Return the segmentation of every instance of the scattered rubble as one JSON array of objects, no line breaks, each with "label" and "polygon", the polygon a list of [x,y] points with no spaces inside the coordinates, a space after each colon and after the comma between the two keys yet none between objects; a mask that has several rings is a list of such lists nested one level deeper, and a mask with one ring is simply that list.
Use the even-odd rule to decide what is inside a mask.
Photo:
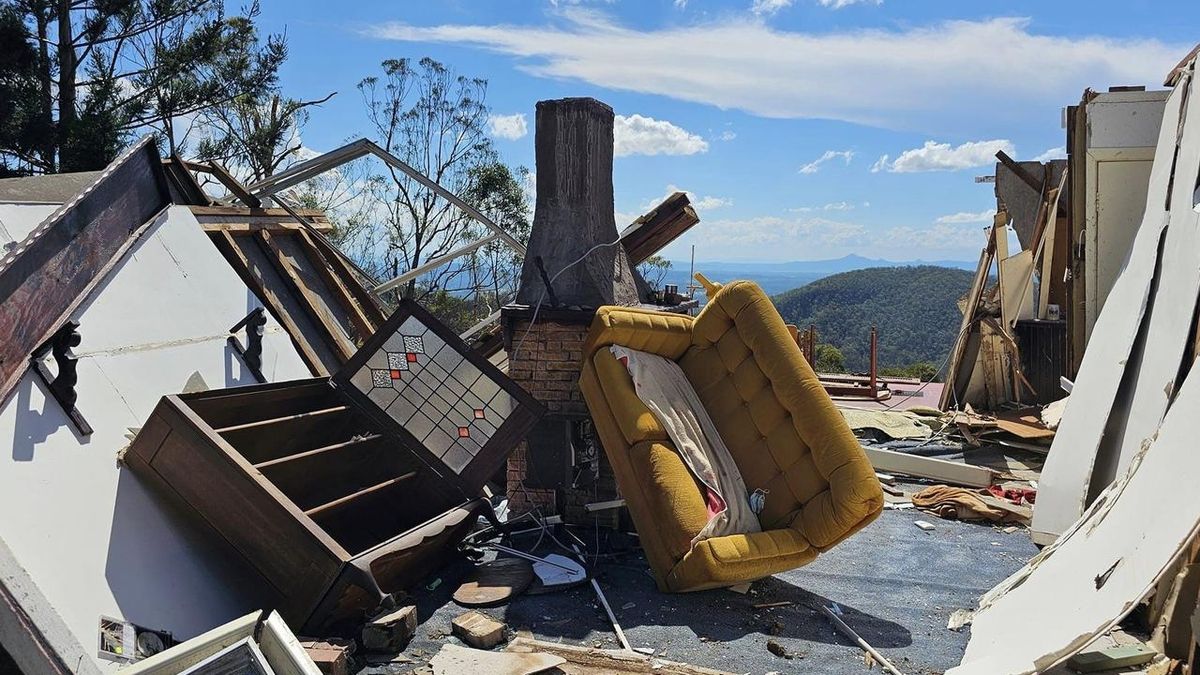
[{"label": "scattered rubble", "polygon": [[332,638],[321,640],[301,639],[300,643],[323,675],[350,675],[350,659],[354,652],[355,644],[351,641]]},{"label": "scattered rubble", "polygon": [[415,633],[418,624],[417,607],[409,605],[386,613],[370,620],[363,626],[361,638],[364,649],[376,652],[398,652],[405,646]]},{"label": "scattered rubble", "polygon": [[[946,629],[973,628],[959,673],[1030,672],[1065,663],[1078,672],[1146,665],[1163,670],[1196,660],[1200,579],[1200,513],[1194,504],[1196,361],[1197,234],[1194,189],[1200,157],[1194,60],[1174,69],[1150,182],[1146,218],[1112,290],[1082,303],[1079,296],[1097,273],[1081,269],[1083,210],[1101,202],[1085,166],[1088,99],[1069,113],[1071,160],[1029,164],[998,154],[997,213],[981,255],[937,409],[890,403],[894,389],[932,384],[879,376],[872,333],[870,374],[807,376],[815,388],[796,394],[796,371],[761,365],[764,393],[749,416],[728,405],[729,425],[755,426],[765,409],[799,419],[798,409],[828,412],[792,466],[846,460],[863,492],[851,500],[823,473],[815,500],[779,506],[791,483],[747,486],[745,502],[776,530],[738,532],[704,564],[685,522],[716,513],[683,465],[623,372],[606,368],[596,341],[634,335],[682,362],[692,343],[696,299],[673,286],[649,292],[634,267],[699,221],[685,193],[677,192],[626,230],[602,274],[574,263],[617,239],[611,212],[611,108],[578,98],[539,104],[538,156],[583,155],[583,181],[559,181],[567,196],[541,191],[517,304],[459,335],[412,301],[387,304],[379,296],[457,257],[457,251],[377,285],[328,241],[329,218],[290,206],[285,190],[354,158],[373,155],[469,214],[489,235],[518,254],[527,249],[484,215],[371,141],[357,141],[245,187],[218,165],[160,159],[151,139],[139,140],[105,172],[78,179],[82,191],[49,210],[9,202],[23,234],[0,259],[0,316],[20,319],[0,349],[0,396],[14,463],[58,474],[74,498],[35,514],[18,550],[26,560],[64,559],[41,546],[105,539],[103,550],[78,546],[78,567],[48,567],[29,577],[2,541],[0,599],[20,619],[18,655],[28,672],[95,672],[95,617],[112,645],[101,653],[132,675],[239,667],[297,675],[349,675],[365,662],[389,668],[434,657],[417,671],[436,673],[640,673],[718,675],[717,671],[660,658],[671,646],[638,635],[653,607],[603,575],[607,565],[634,564],[669,590],[725,588],[748,597],[719,596],[770,637],[765,649],[782,660],[805,658],[791,643],[794,614],[816,613],[806,599],[768,600],[762,564],[723,567],[756,547],[780,551],[771,569],[794,569],[889,509],[914,509],[946,519],[984,521],[988,535],[1026,533],[1048,547],[969,610],[953,610]],[[393,596],[424,582],[431,598],[485,608],[590,583],[582,607],[616,635],[578,637],[596,649],[517,636],[501,651],[509,626],[476,610],[453,618],[450,633],[469,647],[443,641],[445,622],[428,632],[436,648],[412,649],[418,608]],[[811,359],[816,329],[782,328],[771,318],[759,332],[781,338],[755,347],[797,364],[796,345]],[[201,633],[246,606],[248,582],[223,554],[266,579],[280,613],[252,614]],[[822,598],[821,611],[874,667],[901,672]],[[917,519],[907,534],[928,548],[965,527]],[[28,503],[47,481],[22,469],[0,485]],[[1152,632],[1143,640],[1116,642],[1114,628],[1133,611]],[[231,193],[219,204],[195,184],[194,171],[211,175]],[[715,652],[732,641],[725,626],[712,626],[697,642]],[[657,646],[632,648],[600,581],[639,638]],[[578,618],[535,613],[547,623],[515,629],[569,628]],[[513,543],[518,521],[538,538],[528,551]],[[113,314],[122,305],[162,316],[150,322]],[[448,563],[464,556],[475,563],[465,580]],[[555,225],[584,229],[588,238],[568,241]],[[661,309],[662,326],[642,326],[647,308]],[[845,516],[819,524],[814,513],[827,507]],[[201,530],[229,551],[195,545]],[[1010,227],[1024,248],[1009,255]],[[944,610],[928,608],[938,635]],[[719,307],[719,285],[701,281]],[[772,443],[764,429],[744,443]],[[599,153],[576,152],[599,137]],[[827,444],[827,431],[854,431]],[[544,212],[553,196],[563,212]]]},{"label": "scattered rubble", "polygon": [[452,634],[476,649],[491,649],[506,639],[506,628],[505,624],[477,611],[471,611],[456,617],[452,622]]}]

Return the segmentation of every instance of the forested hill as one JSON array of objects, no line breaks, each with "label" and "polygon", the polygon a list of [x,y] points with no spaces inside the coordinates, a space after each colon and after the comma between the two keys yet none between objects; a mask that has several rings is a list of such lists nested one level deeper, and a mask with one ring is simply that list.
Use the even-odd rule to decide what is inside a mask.
[{"label": "forested hill", "polygon": [[874,324],[879,330],[878,353],[880,367],[898,367],[926,361],[940,366],[951,348],[961,320],[956,301],[969,290],[973,274],[964,270],[933,266],[913,266],[863,269],[832,275],[775,296],[773,300],[785,320],[802,328],[816,325],[819,342],[837,346],[844,354],[847,368],[852,371],[865,371],[869,366],[869,330]]}]

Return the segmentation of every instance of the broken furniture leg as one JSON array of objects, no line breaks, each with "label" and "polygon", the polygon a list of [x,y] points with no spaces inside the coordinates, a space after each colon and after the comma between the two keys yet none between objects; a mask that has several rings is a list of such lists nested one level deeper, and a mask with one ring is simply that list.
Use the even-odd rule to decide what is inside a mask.
[{"label": "broken furniture leg", "polygon": [[835,602],[831,608],[821,604],[821,609],[830,619],[838,631],[854,642],[880,664],[883,669],[895,675],[904,675],[895,666],[860,636],[848,625],[842,620],[840,608]]},{"label": "broken furniture leg", "polygon": [[[594,591],[597,597],[613,626],[614,630],[623,649],[627,651],[633,651],[606,598],[599,584],[595,578],[590,579]],[[572,544],[572,548],[576,555],[583,559],[583,555],[576,544]]]}]

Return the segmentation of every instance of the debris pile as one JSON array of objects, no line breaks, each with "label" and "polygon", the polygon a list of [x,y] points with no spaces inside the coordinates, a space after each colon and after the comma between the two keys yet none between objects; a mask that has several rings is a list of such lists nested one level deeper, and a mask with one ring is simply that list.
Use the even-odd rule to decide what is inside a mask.
[{"label": "debris pile", "polygon": [[[0,260],[0,318],[11,330],[0,343],[0,431],[14,442],[0,474],[0,491],[22,515],[0,522],[0,644],[24,672],[219,673],[644,673],[722,675],[690,661],[805,669],[942,670],[961,675],[1126,668],[1165,673],[1200,664],[1200,505],[1195,498],[1200,307],[1200,91],[1193,53],[1172,72],[1168,92],[1089,92],[1068,114],[1070,159],[1042,164],[997,155],[997,213],[976,271],[943,385],[878,375],[873,330],[870,373],[814,376],[815,329],[784,326],[763,292],[745,281],[718,286],[697,275],[711,303],[697,318],[691,292],[649,289],[636,266],[699,221],[684,192],[674,194],[619,234],[612,218],[612,109],[590,98],[542,102],[537,119],[538,210],[528,249],[487,216],[371,141],[359,140],[247,186],[217,164],[160,158],[152,139],[141,139],[104,171],[46,182],[46,203],[25,200],[34,182],[0,183],[5,255]],[[326,215],[293,205],[285,191],[353,159],[370,155],[429,189],[485,228],[484,238],[378,283],[331,243]],[[518,300],[459,335],[414,300],[384,301],[385,294],[496,241],[524,258]],[[1099,235],[1128,186],[1098,195],[1092,162],[1120,144],[1111,125],[1087,135],[1097,100],[1162,112],[1142,220],[1124,249]],[[678,368],[667,412],[611,353],[631,342]],[[971,579],[920,580],[889,602],[905,569],[939,569],[965,564]],[[690,421],[721,436],[729,463],[714,464],[710,443],[691,443]],[[709,522],[729,515],[731,502],[753,527],[707,537]],[[199,172],[223,185],[229,196],[213,200],[195,180]],[[962,607],[981,584],[997,582],[972,611]],[[923,649],[952,654],[933,664],[911,662]],[[1118,274],[1106,262],[1128,256]]]}]

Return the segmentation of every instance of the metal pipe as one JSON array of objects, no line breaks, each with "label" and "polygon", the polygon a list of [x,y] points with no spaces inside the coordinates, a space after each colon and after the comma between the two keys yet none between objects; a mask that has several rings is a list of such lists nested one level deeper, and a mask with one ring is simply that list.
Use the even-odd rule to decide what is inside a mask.
[{"label": "metal pipe", "polygon": [[429,261],[375,287],[373,291],[378,294],[384,293],[400,286],[412,280],[457,258],[470,253],[487,244],[499,239],[499,234],[493,233],[481,239],[466,245]]}]

